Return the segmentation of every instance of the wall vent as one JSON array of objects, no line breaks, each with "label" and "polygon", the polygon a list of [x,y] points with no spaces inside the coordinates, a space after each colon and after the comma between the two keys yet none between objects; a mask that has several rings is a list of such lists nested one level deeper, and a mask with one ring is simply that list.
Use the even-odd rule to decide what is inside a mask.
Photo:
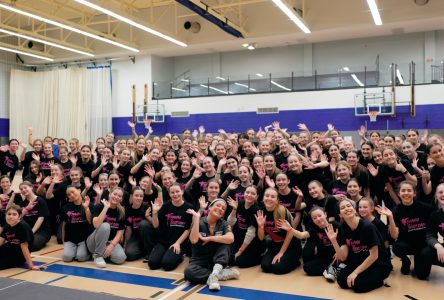
[{"label": "wall vent", "polygon": [[262,108],[257,108],[257,114],[278,114],[279,112],[279,111],[278,107],[260,107]]},{"label": "wall vent", "polygon": [[171,112],[171,117],[189,117],[190,113],[189,115],[189,111],[174,111],[176,112]]}]

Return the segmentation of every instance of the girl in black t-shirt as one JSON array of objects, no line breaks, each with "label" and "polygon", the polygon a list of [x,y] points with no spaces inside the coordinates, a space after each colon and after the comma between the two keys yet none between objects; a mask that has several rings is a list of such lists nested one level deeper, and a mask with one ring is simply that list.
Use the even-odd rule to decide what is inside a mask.
[{"label": "girl in black t-shirt", "polygon": [[26,149],[24,149],[21,155],[21,163],[23,167],[22,178],[24,180],[28,180],[25,178],[29,175],[30,163],[34,160],[33,155],[41,156],[42,154],[43,143],[41,139],[36,139],[35,141],[34,139],[32,146],[33,150],[25,152]]},{"label": "girl in black t-shirt", "polygon": [[47,177],[51,175],[51,165],[58,164],[60,163],[60,161],[56,156],[55,157],[53,152],[52,143],[45,143],[43,147],[43,156],[33,156],[34,160],[39,160],[44,176]]},{"label": "girl in black t-shirt", "polygon": [[50,234],[49,220],[50,213],[46,201],[35,195],[32,189],[32,183],[25,181],[19,184],[20,194],[15,194],[13,199],[14,203],[22,207],[22,218],[30,227],[34,235],[34,241],[31,250],[33,251],[37,251],[43,248],[49,240],[51,235]]},{"label": "girl in black t-shirt", "polygon": [[255,215],[259,208],[257,204],[258,192],[256,186],[248,186],[245,191],[243,200],[237,201],[236,199],[228,198],[228,202],[232,209],[228,219],[228,223],[232,228],[235,239],[232,250],[231,261],[236,265],[242,268],[246,268],[259,265],[261,261],[261,256],[263,249],[262,243],[258,239],[256,235],[257,227],[255,220]]},{"label": "girl in black t-shirt", "polygon": [[82,171],[83,173],[83,177],[86,177],[91,178],[92,172],[94,170],[95,164],[92,158],[91,152],[92,153],[90,146],[86,145],[85,145],[81,147],[80,152],[80,159],[78,159],[75,156],[70,159],[73,161],[73,167],[75,166],[79,167]]},{"label": "girl in black t-shirt", "polygon": [[154,229],[152,225],[151,212],[151,203],[147,205],[143,203],[144,195],[143,189],[139,187],[134,187],[131,194],[130,201],[130,205],[125,208],[125,236],[124,249],[128,261],[136,260],[142,257],[146,257],[151,251],[154,245]]},{"label": "girl in black t-shirt", "polygon": [[301,244],[299,240],[293,239],[293,235],[285,230],[279,229],[276,222],[283,219],[291,223],[292,219],[291,213],[286,208],[279,204],[278,191],[273,188],[266,188],[263,199],[265,210],[263,211],[259,210],[255,217],[258,227],[258,237],[262,242],[267,234],[270,238],[266,246],[267,250],[262,258],[261,265],[262,270],[267,273],[282,274],[289,273],[300,265],[299,259],[301,254]]},{"label": "girl in black t-shirt", "polygon": [[307,228],[312,225],[311,219],[308,214],[315,205],[324,209],[327,215],[328,221],[339,220],[339,214],[337,206],[338,201],[332,196],[327,193],[324,189],[322,184],[318,180],[314,180],[309,183],[308,187],[309,191],[309,195],[306,197],[305,202],[306,206],[305,211],[304,223]]},{"label": "girl in black t-shirt", "polygon": [[95,229],[89,236],[86,241],[88,249],[93,255],[95,265],[100,268],[106,267],[105,259],[109,258],[114,264],[123,264],[126,259],[125,253],[121,244],[123,237],[125,221],[125,210],[121,204],[124,192],[122,188],[117,187],[109,194],[109,200],[101,200],[101,203],[94,206],[93,213],[93,218],[92,222]]},{"label": "girl in black t-shirt", "polygon": [[[70,171],[73,167],[72,161],[69,159],[68,152],[68,148],[64,146],[60,146],[59,148],[59,152],[60,164],[62,166],[64,175],[65,177],[69,176],[69,173]],[[77,156],[75,155],[74,156],[77,160]]]},{"label": "girl in black t-shirt", "polygon": [[322,207],[314,206],[309,213],[314,225],[305,231],[300,231],[295,229],[287,222],[283,220],[279,220],[277,223],[280,229],[282,229],[292,233],[293,236],[301,240],[308,239],[316,246],[308,251],[304,248],[303,252],[304,270],[308,276],[319,276],[324,275],[325,278],[330,281],[334,281],[335,277],[335,270],[333,265],[335,250],[331,242],[328,238],[326,232],[327,225],[331,224],[336,231],[340,226],[338,222],[334,221],[327,222],[327,215]]},{"label": "girl in black t-shirt", "polygon": [[70,200],[62,208],[60,216],[62,223],[62,238],[64,247],[62,257],[63,261],[68,262],[72,261],[75,259],[80,262],[88,260],[90,256],[86,244],[86,239],[92,231],[91,221],[92,223],[92,216],[89,196],[84,199],[83,201],[80,190],[73,186],[69,186],[66,191],[67,197]]},{"label": "girl in black t-shirt", "polygon": [[34,192],[38,192],[37,191],[44,178],[44,175],[41,168],[40,162],[36,160],[32,160],[29,166],[29,170],[28,174],[23,181],[27,181],[31,182],[33,189]]},{"label": "girl in black t-shirt", "polygon": [[10,139],[8,146],[0,146],[0,175],[8,175],[13,182],[15,174],[19,167],[19,160],[16,154],[19,146],[19,141],[16,139]]},{"label": "girl in black t-shirt", "polygon": [[343,232],[343,237],[338,239],[338,230],[334,230],[330,223],[327,227],[327,235],[332,243],[336,253],[336,259],[345,262],[346,267],[341,270],[337,277],[337,281],[340,287],[346,289],[351,289],[359,293],[368,292],[382,286],[384,279],[388,277],[391,271],[390,259],[385,251],[381,237],[377,229],[373,224],[358,217],[356,213],[356,203],[349,199],[339,201],[339,206],[340,214],[343,220],[342,226]]},{"label": "girl in black t-shirt", "polygon": [[362,187],[359,181],[355,178],[352,178],[348,181],[347,186],[347,197],[357,203],[364,197],[361,195],[362,189]]},{"label": "girl in black t-shirt", "polygon": [[183,256],[189,248],[188,239],[190,229],[192,216],[185,212],[189,209],[194,209],[192,205],[184,201],[182,191],[179,184],[175,183],[168,190],[172,201],[162,204],[158,200],[152,204],[152,223],[158,234],[158,236],[162,237],[154,247],[149,257],[148,266],[152,269],[157,269],[162,268],[167,271],[175,269],[183,260]]},{"label": "girl in black t-shirt", "polygon": [[12,203],[6,211],[6,225],[0,236],[0,270],[17,267],[21,267],[25,261],[26,261],[30,270],[39,270],[42,268],[33,264],[29,250],[33,242],[33,235],[29,225],[25,222],[20,220],[22,209],[18,206]]},{"label": "girl in black t-shirt", "polygon": [[420,264],[418,260],[419,254],[426,245],[426,240],[427,224],[433,209],[429,206],[421,202],[414,199],[416,194],[414,186],[410,182],[404,181],[399,186],[399,197],[402,201],[394,208],[392,216],[388,209],[378,209],[379,212],[387,215],[390,223],[396,226],[390,225],[390,234],[392,238],[396,240],[393,246],[393,253],[397,256],[401,258],[402,262],[401,273],[405,275],[410,274],[411,261],[407,255],[414,255],[414,263],[415,273]]}]

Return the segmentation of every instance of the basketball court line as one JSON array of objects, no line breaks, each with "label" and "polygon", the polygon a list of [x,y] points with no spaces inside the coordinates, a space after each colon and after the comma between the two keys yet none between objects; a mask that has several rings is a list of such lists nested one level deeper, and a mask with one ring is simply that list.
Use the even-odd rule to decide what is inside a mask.
[{"label": "basketball court line", "polygon": [[7,290],[5,289],[11,288],[18,285],[25,283],[29,283],[26,281],[20,281],[20,282],[10,285],[6,287],[0,288],[0,291]]}]

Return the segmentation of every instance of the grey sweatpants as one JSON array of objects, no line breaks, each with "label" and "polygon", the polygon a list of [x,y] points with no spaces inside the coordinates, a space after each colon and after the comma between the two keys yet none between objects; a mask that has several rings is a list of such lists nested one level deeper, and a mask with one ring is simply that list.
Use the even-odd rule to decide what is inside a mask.
[{"label": "grey sweatpants", "polygon": [[[93,258],[102,257],[108,244],[110,243],[109,239],[110,231],[110,225],[107,223],[102,223],[99,228],[95,229],[93,233],[88,237],[86,242],[88,250],[93,254]],[[118,264],[122,264],[125,262],[126,258],[125,252],[120,244],[117,244],[113,249],[109,258],[113,263]]]},{"label": "grey sweatpants", "polygon": [[80,262],[87,261],[90,257],[85,241],[81,242],[77,244],[67,241],[65,242],[64,243],[64,248],[62,256],[63,261],[66,262],[70,262],[74,260],[75,259]]}]

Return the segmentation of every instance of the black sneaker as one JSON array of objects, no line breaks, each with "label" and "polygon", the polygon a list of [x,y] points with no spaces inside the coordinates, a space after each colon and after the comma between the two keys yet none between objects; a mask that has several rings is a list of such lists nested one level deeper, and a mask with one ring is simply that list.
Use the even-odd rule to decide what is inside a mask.
[{"label": "black sneaker", "polygon": [[411,262],[409,258],[407,257],[403,258],[402,259],[401,273],[404,275],[409,275],[410,273]]}]

